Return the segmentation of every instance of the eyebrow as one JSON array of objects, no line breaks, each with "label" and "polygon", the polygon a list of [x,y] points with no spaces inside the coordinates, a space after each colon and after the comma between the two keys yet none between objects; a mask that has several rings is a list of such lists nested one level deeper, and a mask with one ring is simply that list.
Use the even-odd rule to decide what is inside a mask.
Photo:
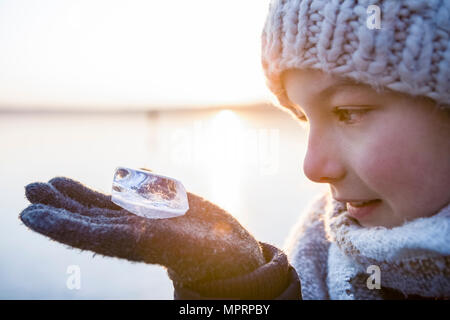
[{"label": "eyebrow", "polygon": [[[351,79],[343,78],[345,79],[340,79],[338,80],[333,84],[321,90],[317,93],[315,95],[317,96],[313,99],[316,100],[320,97],[321,98],[328,98],[333,95],[339,90],[337,89],[341,89],[344,87],[351,87],[351,89],[356,90],[367,89],[367,85],[361,83],[357,83],[357,82]],[[284,106],[282,107],[284,107],[291,111],[295,114],[299,111],[295,106],[297,104],[293,103],[290,99],[288,99],[291,103],[290,105]],[[300,112],[303,113],[305,112]]]},{"label": "eyebrow", "polygon": [[317,96],[324,96],[328,97],[336,93],[337,89],[344,87],[354,87],[354,89],[361,89],[365,87],[365,85],[361,84],[349,79],[342,79],[330,86],[324,89],[323,89],[317,93]]}]

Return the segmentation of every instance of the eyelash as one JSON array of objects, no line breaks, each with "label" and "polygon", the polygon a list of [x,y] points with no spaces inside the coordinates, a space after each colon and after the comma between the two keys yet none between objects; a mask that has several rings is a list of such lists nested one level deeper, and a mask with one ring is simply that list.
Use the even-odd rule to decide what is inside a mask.
[{"label": "eyelash", "polygon": [[297,116],[298,120],[300,120],[302,122],[308,122],[307,118],[302,114],[302,115]]},{"label": "eyelash", "polygon": [[306,117],[302,112],[298,111],[294,108],[290,108],[290,110],[296,119],[302,122],[307,122],[307,118]]},{"label": "eyelash", "polygon": [[[337,107],[333,109],[333,114],[337,117],[338,121],[340,121],[344,122],[348,124],[352,124],[352,122],[349,122],[342,118],[343,115],[347,114],[357,114],[362,115],[366,114],[369,110],[370,109],[350,108],[345,108]],[[299,114],[295,113],[298,120],[302,122],[308,122],[306,116],[302,113]]]},{"label": "eyelash", "polygon": [[354,115],[356,114],[362,116],[366,114],[369,110],[370,109],[354,108],[346,108],[336,107],[333,111],[333,113],[337,116],[338,120],[338,121],[343,122],[347,124],[351,124],[355,123],[355,121],[353,122],[343,119],[342,116],[345,115],[353,114]]}]

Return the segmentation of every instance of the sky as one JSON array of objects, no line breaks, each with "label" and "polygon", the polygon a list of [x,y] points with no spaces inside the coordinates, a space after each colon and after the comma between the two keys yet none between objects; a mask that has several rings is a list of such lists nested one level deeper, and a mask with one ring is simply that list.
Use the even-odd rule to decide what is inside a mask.
[{"label": "sky", "polygon": [[39,0],[0,0],[0,110],[11,109],[143,109],[198,107],[257,103],[267,101],[271,96],[266,86],[260,60],[260,37],[268,7],[268,0],[196,0],[148,1],[126,0]]}]

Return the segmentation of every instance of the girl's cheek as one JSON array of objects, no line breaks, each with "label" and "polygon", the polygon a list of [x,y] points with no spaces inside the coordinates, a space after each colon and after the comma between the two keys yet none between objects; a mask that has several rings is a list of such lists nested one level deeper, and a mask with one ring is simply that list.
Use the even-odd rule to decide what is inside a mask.
[{"label": "girl's cheek", "polygon": [[421,191],[423,187],[420,176],[424,169],[423,159],[417,154],[417,146],[399,130],[380,130],[370,138],[360,152],[359,169],[359,175],[372,190],[383,197],[396,198],[404,200],[407,196]]}]

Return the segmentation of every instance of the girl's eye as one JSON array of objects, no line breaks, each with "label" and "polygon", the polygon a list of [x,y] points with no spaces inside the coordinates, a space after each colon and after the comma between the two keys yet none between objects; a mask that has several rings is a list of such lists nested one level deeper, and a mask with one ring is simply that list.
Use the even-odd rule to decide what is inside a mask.
[{"label": "girl's eye", "polygon": [[353,124],[359,122],[362,118],[369,110],[370,109],[354,108],[348,108],[336,107],[334,111],[333,111],[336,116],[337,116],[338,120],[338,121],[343,122],[346,124]]}]

